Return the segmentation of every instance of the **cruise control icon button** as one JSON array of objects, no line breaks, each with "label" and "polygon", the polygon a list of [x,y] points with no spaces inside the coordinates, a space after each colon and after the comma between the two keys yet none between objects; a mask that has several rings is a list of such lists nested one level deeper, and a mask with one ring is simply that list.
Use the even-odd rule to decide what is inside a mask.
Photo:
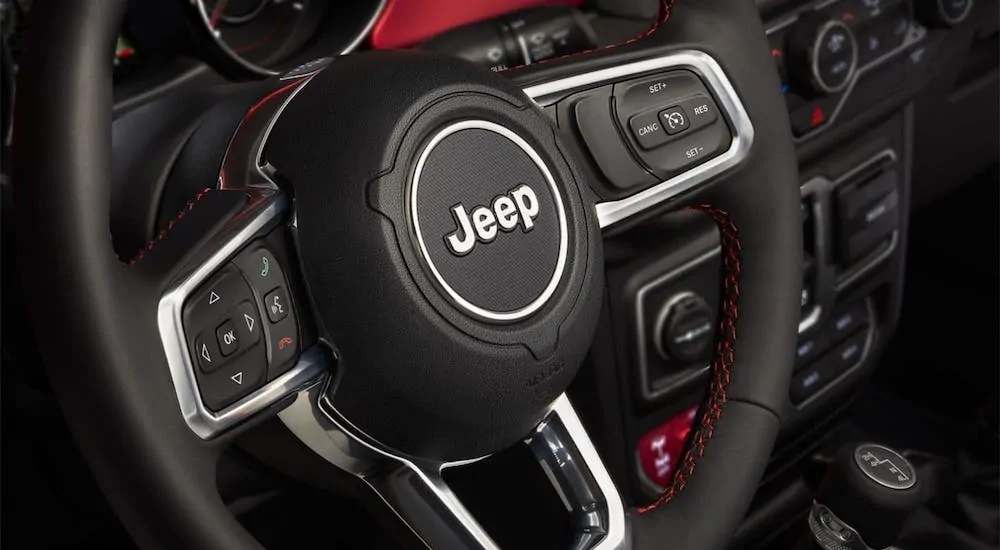
[{"label": "cruise control icon button", "polygon": [[690,124],[687,116],[681,107],[673,107],[659,113],[659,117],[668,135],[675,135],[689,128]]}]

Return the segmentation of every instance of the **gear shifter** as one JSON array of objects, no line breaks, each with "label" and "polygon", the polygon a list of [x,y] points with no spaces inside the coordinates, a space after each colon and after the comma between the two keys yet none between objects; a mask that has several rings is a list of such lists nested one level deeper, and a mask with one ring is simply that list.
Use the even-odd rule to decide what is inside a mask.
[{"label": "gear shifter", "polygon": [[809,528],[816,544],[825,550],[880,550],[890,547],[895,541],[905,521],[923,502],[923,490],[915,469],[910,462],[897,452],[885,446],[873,443],[851,444],[841,449],[823,478],[808,518]]}]

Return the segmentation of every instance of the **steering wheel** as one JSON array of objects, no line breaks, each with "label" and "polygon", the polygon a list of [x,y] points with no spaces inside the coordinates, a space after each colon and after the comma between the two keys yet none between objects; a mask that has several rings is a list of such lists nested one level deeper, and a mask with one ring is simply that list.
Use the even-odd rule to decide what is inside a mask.
[{"label": "steering wheel", "polygon": [[[217,101],[240,115],[208,146],[178,154],[209,174],[179,215],[133,257],[119,259],[110,237],[111,181],[124,153],[112,148],[111,50],[126,3],[39,1],[19,83],[15,116],[16,228],[25,289],[33,297],[32,320],[56,396],[93,472],[124,525],[143,547],[249,549],[260,546],[224,505],[214,486],[218,456],[238,435],[276,416],[309,450],[362,481],[420,542],[434,548],[495,548],[494,542],[442,479],[441,472],[526,441],[575,516],[578,548],[723,548],[746,511],[778,434],[780,407],[787,398],[799,313],[801,250],[799,188],[789,124],[762,24],[751,0],[683,0],[665,4],[654,28],[622,44],[495,74],[455,59],[417,52],[371,52],[310,63],[280,77],[240,88]],[[718,223],[723,251],[722,303],[711,383],[689,446],[672,484],[652,506],[626,507],[565,392],[586,355],[604,295],[602,236],[640,220],[684,208],[697,209]],[[709,160],[673,166],[674,156],[646,153],[638,132],[612,120],[636,105],[667,107],[661,91],[694,90],[712,106],[709,133],[724,144]],[[614,189],[596,185],[602,177],[637,177],[646,183]],[[592,123],[605,130],[569,140],[574,114],[580,127]],[[52,342],[52,319],[71,321]],[[605,168],[623,153],[631,160],[608,172]],[[144,155],[158,155],[155,140]]]}]

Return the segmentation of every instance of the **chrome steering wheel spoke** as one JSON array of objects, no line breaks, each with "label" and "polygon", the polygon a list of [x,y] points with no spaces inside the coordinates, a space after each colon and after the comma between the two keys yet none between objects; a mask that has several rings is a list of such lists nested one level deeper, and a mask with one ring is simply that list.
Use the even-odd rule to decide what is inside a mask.
[{"label": "chrome steering wheel spoke", "polygon": [[[318,455],[337,467],[355,476],[367,484],[414,535],[430,548],[493,550],[500,548],[445,481],[442,474],[445,470],[473,463],[483,458],[451,463],[435,462],[404,455],[379,444],[361,432],[337,412],[328,401],[325,384],[317,384],[298,393],[293,403],[278,413],[278,417],[293,434]],[[567,395],[563,394],[557,398],[544,418],[524,440],[572,516],[575,532],[571,549],[576,550],[613,550],[631,548],[625,505]],[[317,348],[308,351],[302,357],[305,362],[327,361],[325,352]]]}]

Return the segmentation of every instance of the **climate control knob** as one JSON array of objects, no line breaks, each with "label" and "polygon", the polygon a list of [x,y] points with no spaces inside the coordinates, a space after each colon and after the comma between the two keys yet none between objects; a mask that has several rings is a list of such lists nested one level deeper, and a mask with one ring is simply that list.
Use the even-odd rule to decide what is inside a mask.
[{"label": "climate control knob", "polygon": [[834,20],[818,21],[807,18],[797,23],[790,36],[788,52],[790,73],[797,90],[806,95],[835,94],[845,89],[853,77],[857,66],[858,48],[855,37],[850,27],[842,21]]},{"label": "climate control knob", "polygon": [[972,10],[974,0],[919,0],[914,3],[916,14],[923,24],[932,28],[946,28],[955,26],[968,18]]},{"label": "climate control knob", "polygon": [[714,340],[715,315],[711,307],[699,296],[693,293],[686,292],[674,296],[667,301],[658,315],[654,332],[656,349],[663,358],[685,364],[708,359]]}]

